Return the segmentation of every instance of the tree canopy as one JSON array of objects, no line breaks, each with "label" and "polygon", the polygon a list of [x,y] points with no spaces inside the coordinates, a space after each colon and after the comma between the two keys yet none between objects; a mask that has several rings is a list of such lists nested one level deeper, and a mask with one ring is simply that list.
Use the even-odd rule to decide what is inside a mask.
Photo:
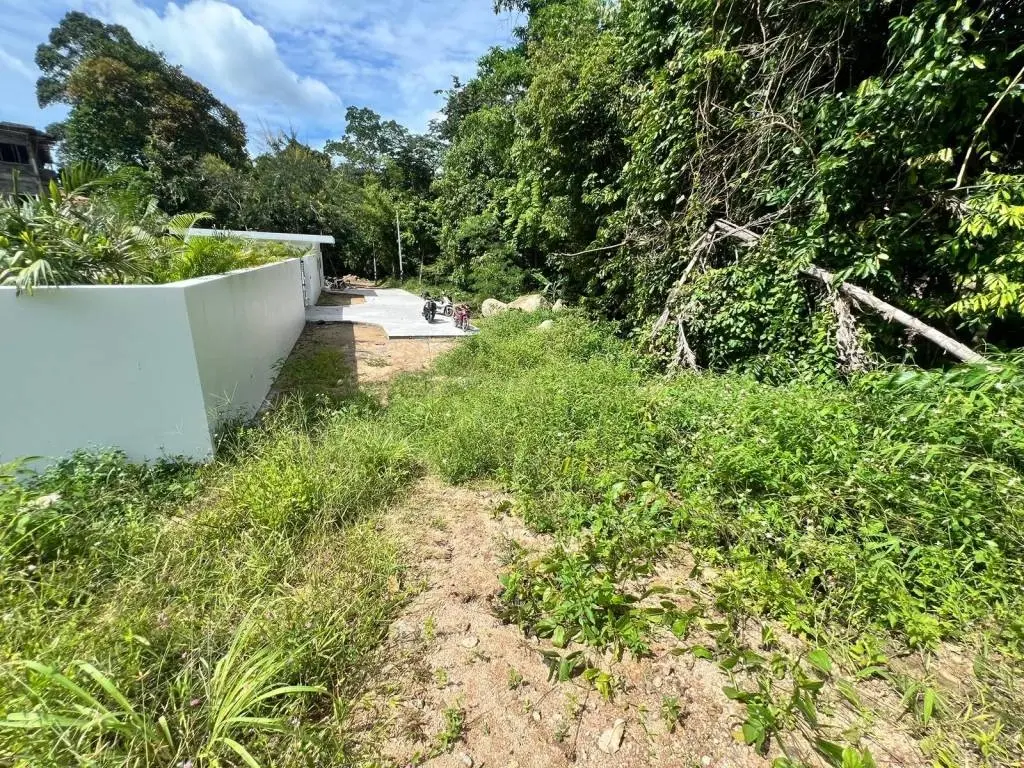
[{"label": "tree canopy", "polygon": [[[837,321],[827,287],[802,277],[801,268],[817,263],[973,344],[1020,345],[1024,307],[1024,158],[1019,137],[1024,108],[1024,24],[1019,3],[867,0],[806,4],[689,0],[550,0],[497,4],[528,13],[516,47],[486,53],[474,78],[449,90],[442,133],[451,143],[436,190],[443,260],[455,275],[468,275],[496,251],[514,268],[542,272],[568,296],[641,330],[666,310],[673,319],[659,340],[667,354],[684,331],[700,366],[750,365],[782,374],[833,366]],[[913,338],[862,315],[857,325],[858,343],[880,354],[930,355]],[[754,248],[704,234],[720,218],[765,235]]]},{"label": "tree canopy", "polygon": [[[1024,157],[1019,137],[1024,113],[1024,10],[1009,0],[967,3],[956,0],[847,0],[810,4],[691,0],[500,0],[494,7],[524,14],[513,44],[484,53],[474,76],[443,91],[441,118],[421,136],[365,107],[348,107],[345,133],[319,149],[279,136],[253,161],[246,156],[244,128],[234,112],[122,28],[70,12],[38,50],[40,104],[71,104],[69,120],[58,128],[64,158],[142,167],[168,210],[212,210],[221,225],[332,232],[345,269],[397,271],[396,217],[411,268],[425,265],[431,278],[472,293],[504,297],[539,286],[621,322],[623,330],[653,337],[653,348],[670,360],[717,368],[740,366],[770,377],[833,370],[842,363],[838,337],[863,360],[908,356],[925,363],[940,359],[915,337],[844,304],[829,285],[808,278],[813,264],[975,346],[1019,347],[1024,339]],[[748,228],[744,243],[726,235],[733,224]]]},{"label": "tree canopy", "polygon": [[61,139],[61,157],[68,162],[86,162],[110,168],[129,163],[149,169],[161,198],[173,208],[188,208],[202,202],[197,184],[199,164],[209,154],[235,168],[246,161],[246,132],[242,121],[234,111],[215,98],[207,88],[165,61],[163,56],[137,43],[125,27],[105,24],[80,12],[70,12],[50,33],[48,42],[39,46],[35,59],[43,74],[36,86],[40,106],[61,102],[71,107],[67,120],[48,129]]}]

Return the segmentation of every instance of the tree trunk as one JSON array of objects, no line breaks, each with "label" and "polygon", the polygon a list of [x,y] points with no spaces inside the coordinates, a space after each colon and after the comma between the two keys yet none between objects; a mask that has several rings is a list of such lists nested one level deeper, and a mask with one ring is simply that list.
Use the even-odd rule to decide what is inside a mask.
[{"label": "tree trunk", "polygon": [[841,370],[846,374],[857,373],[865,371],[871,367],[868,355],[861,346],[857,333],[855,320],[848,300],[840,293],[830,286],[828,290],[831,295],[833,310],[836,316],[836,339],[837,357]]},{"label": "tree trunk", "polygon": [[[819,279],[851,299],[874,310],[887,320],[901,324],[916,333],[927,338],[952,356],[964,362],[973,363],[984,362],[984,357],[967,346],[901,310],[876,297],[864,289],[849,283],[834,284],[835,278],[833,274],[814,265],[801,269],[803,274]],[[747,245],[752,245],[760,239],[760,235],[747,228],[720,218],[711,227],[735,237]]]},{"label": "tree trunk", "polygon": [[927,338],[954,357],[964,362],[977,363],[985,361],[983,356],[958,341],[901,310],[879,299],[864,289],[849,283],[834,284],[835,278],[833,274],[816,266],[812,265],[801,270],[802,273],[819,279],[860,304],[870,307],[887,320],[901,324],[918,334]]},{"label": "tree trunk", "polygon": [[685,363],[687,367],[694,371],[698,370],[697,362],[695,355],[686,338],[685,333],[684,326],[682,318],[677,317],[677,326],[678,330],[676,351],[674,357],[669,366],[669,370],[673,370],[679,367],[681,363]]}]

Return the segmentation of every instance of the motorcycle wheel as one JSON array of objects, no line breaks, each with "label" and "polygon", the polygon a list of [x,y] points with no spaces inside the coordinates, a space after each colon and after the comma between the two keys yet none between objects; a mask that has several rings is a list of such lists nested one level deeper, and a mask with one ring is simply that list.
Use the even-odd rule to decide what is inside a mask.
[{"label": "motorcycle wheel", "polygon": [[444,315],[449,317],[453,316],[454,312],[454,311],[453,307],[449,305],[449,306],[444,307],[443,312]]}]

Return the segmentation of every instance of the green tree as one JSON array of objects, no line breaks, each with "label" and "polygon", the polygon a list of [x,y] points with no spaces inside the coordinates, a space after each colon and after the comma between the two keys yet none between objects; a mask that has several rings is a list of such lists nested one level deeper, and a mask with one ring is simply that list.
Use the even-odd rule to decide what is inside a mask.
[{"label": "green tree", "polygon": [[214,97],[206,87],[185,75],[179,67],[170,66],[161,55],[138,44],[123,26],[107,25],[80,12],[71,12],[51,31],[48,42],[39,46],[35,59],[43,74],[36,86],[40,106],[63,102],[71,107],[67,120],[50,128],[60,138],[62,159],[67,162],[89,162],[109,168],[127,164],[151,169],[161,201],[170,209],[202,208],[201,169],[204,156],[211,155],[236,168],[246,162],[246,129],[236,113]]}]

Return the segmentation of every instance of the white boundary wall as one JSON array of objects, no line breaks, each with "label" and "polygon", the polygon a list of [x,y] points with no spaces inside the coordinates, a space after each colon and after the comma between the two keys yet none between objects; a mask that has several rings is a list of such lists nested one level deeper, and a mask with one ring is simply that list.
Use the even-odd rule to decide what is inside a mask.
[{"label": "white boundary wall", "polygon": [[37,289],[33,295],[16,296],[14,288],[0,287],[0,463],[24,456],[60,457],[80,448],[120,447],[133,461],[178,456],[201,461],[212,457],[216,430],[228,419],[254,415],[264,401],[282,360],[288,356],[304,325],[305,300],[301,260],[296,259],[216,276],[157,286],[73,286]]}]

